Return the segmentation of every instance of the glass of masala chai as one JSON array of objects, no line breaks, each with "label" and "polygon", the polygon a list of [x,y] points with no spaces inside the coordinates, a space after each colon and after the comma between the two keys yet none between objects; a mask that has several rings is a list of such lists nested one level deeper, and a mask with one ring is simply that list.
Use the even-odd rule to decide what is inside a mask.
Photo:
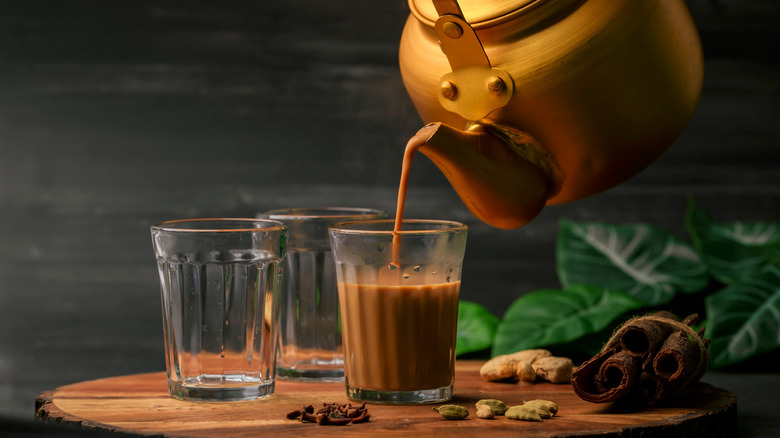
[{"label": "glass of masala chai", "polygon": [[442,402],[452,398],[457,320],[462,263],[466,245],[467,227],[457,222],[433,220],[404,220],[399,230],[393,220],[341,222],[329,228],[330,242],[336,266],[342,329],[346,391],[349,399],[379,403],[417,404]]}]

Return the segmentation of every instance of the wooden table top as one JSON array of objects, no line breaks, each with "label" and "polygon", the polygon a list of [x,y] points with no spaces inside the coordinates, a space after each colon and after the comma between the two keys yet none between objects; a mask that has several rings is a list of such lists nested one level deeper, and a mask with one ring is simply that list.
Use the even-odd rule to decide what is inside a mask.
[{"label": "wooden table top", "polygon": [[[295,436],[303,434],[350,436],[380,434],[384,436],[456,434],[460,436],[492,436],[521,435],[531,437],[572,436],[625,436],[636,432],[646,436],[733,436],[736,432],[736,397],[731,393],[702,383],[659,406],[632,412],[618,410],[615,406],[586,403],[576,396],[570,385],[543,383],[525,385],[482,381],[478,371],[482,361],[460,361],[456,367],[454,403],[469,408],[468,419],[457,421],[444,420],[428,405],[368,405],[371,422],[341,426],[325,426],[286,419],[286,413],[307,404],[319,407],[325,402],[348,403],[342,383],[302,383],[278,381],[274,395],[266,399],[246,402],[188,402],[174,399],[168,395],[165,372],[149,373],[100,379],[64,386],[41,394],[36,401],[36,417],[41,421],[75,423],[86,429],[108,430],[136,435],[249,437],[261,434],[272,436]],[[475,402],[484,398],[498,398],[510,405],[520,404],[525,400],[542,398],[558,402],[558,415],[541,423],[516,421],[500,416],[490,420],[476,418]]]}]

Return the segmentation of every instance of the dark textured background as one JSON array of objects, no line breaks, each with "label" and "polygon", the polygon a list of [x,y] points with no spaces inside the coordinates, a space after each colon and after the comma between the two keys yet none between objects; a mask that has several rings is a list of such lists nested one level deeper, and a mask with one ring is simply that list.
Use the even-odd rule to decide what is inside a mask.
[{"label": "dark textured background", "polygon": [[[367,206],[393,210],[404,144],[422,124],[403,88],[397,64],[397,48],[408,7],[404,0],[360,1],[159,0],[0,1],[0,416],[12,422],[31,420],[36,394],[69,383],[102,377],[164,369],[159,293],[148,228],[154,222],[173,218],[219,216],[252,216],[256,211],[279,207],[320,205]],[[558,286],[554,265],[554,246],[558,219],[654,223],[687,237],[682,223],[686,195],[693,195],[718,220],[780,220],[780,128],[778,87],[780,68],[780,2],[776,0],[688,0],[703,42],[706,66],[703,96],[689,128],[664,157],[630,182],[590,199],[545,210],[537,220],[520,230],[500,231],[480,223],[468,212],[436,168],[423,158],[414,163],[407,216],[462,220],[471,227],[461,297],[484,304],[499,315],[519,295],[538,288]],[[740,396],[740,428],[746,435],[779,432],[758,391],[769,384],[780,385],[778,375],[713,373],[707,377]]]}]

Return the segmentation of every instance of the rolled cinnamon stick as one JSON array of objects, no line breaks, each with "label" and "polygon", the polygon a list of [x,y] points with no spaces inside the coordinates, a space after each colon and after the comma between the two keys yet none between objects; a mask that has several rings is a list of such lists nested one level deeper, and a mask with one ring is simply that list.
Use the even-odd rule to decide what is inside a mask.
[{"label": "rolled cinnamon stick", "polygon": [[571,383],[576,394],[583,400],[594,403],[603,403],[613,400],[611,391],[600,391],[596,386],[596,377],[603,363],[613,355],[617,351],[614,349],[606,349],[601,352],[578,367],[572,374]]},{"label": "rolled cinnamon stick", "polygon": [[638,378],[636,386],[636,390],[633,396],[636,402],[643,405],[650,405],[654,404],[663,398],[668,391],[667,391],[663,381],[652,372],[642,372]]},{"label": "rolled cinnamon stick", "polygon": [[595,403],[603,403],[616,401],[624,398],[633,391],[638,377],[641,371],[641,364],[638,358],[618,349],[604,351],[590,360],[581,365],[572,375],[572,383],[574,391],[584,400]]},{"label": "rolled cinnamon stick", "polygon": [[699,380],[706,371],[709,360],[706,341],[688,326],[694,323],[696,317],[692,316],[681,322],[678,318],[661,313],[632,319],[621,327],[606,344],[601,352],[580,366],[572,376],[571,381],[575,392],[583,400],[596,403],[622,401],[647,405],[654,404],[677,391]]},{"label": "rolled cinnamon stick", "polygon": [[651,316],[655,317],[659,317],[669,319],[675,321],[680,321],[679,317],[675,314],[672,312],[665,310],[661,310],[651,314]]},{"label": "rolled cinnamon stick", "polygon": [[[652,363],[652,358],[661,347],[668,336],[673,330],[673,326],[660,319],[648,319],[640,318],[625,326],[618,334],[622,349],[632,356],[644,358],[643,368],[649,367]],[[659,312],[652,316],[673,320],[677,319],[669,312]]]},{"label": "rolled cinnamon stick", "polygon": [[598,391],[605,394],[609,394],[608,401],[612,401],[624,397],[633,390],[634,386],[641,371],[640,366],[639,358],[625,351],[621,351],[614,354],[603,362],[595,378],[595,386]]},{"label": "rolled cinnamon stick", "polygon": [[699,322],[700,319],[698,314],[694,313],[686,317],[682,322],[684,324],[690,327]]},{"label": "rolled cinnamon stick", "polygon": [[695,381],[702,377],[707,368],[708,362],[706,351],[703,351],[701,339],[692,339],[686,332],[679,331],[671,334],[666,340],[653,360],[653,369],[656,375],[664,381],[672,383],[678,382],[684,384]]}]

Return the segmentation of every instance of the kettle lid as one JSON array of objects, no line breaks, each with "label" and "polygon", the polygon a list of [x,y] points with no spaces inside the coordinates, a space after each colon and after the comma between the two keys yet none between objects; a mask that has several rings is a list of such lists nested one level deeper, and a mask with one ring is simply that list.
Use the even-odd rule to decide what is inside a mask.
[{"label": "kettle lid", "polygon": [[[548,0],[457,0],[466,21],[474,28],[488,27],[513,18],[517,15],[524,13]],[[411,11],[420,21],[430,26],[434,25],[439,16],[434,5],[434,0],[408,0]]]}]

